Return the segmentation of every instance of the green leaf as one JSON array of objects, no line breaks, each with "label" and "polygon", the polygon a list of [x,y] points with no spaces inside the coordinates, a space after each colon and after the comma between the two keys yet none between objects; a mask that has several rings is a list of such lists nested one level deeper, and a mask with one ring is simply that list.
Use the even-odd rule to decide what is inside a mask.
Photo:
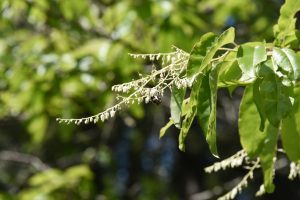
[{"label": "green leaf", "polygon": [[286,72],[291,80],[298,79],[300,78],[300,55],[295,53],[295,52],[290,49],[284,48],[282,49],[276,48],[273,49],[273,53],[272,55],[275,62],[280,68]]},{"label": "green leaf", "polygon": [[300,161],[300,87],[298,86],[294,88],[294,96],[295,100],[294,102],[293,109],[290,115],[283,119],[282,124],[282,130],[281,135],[283,147],[285,150],[290,160],[295,162]]},{"label": "green leaf", "polygon": [[[29,180],[29,184],[30,186],[34,186],[36,187],[51,182],[51,179],[55,179],[60,180],[62,176],[62,175],[61,171],[57,169],[49,169],[42,172],[34,174]],[[59,182],[61,181],[56,181]]]},{"label": "green leaf", "polygon": [[245,90],[240,107],[239,120],[239,131],[241,143],[243,147],[251,158],[259,157],[262,167],[264,175],[264,185],[267,192],[271,192],[274,190],[273,179],[273,157],[275,156],[278,133],[278,128],[273,126],[267,120],[265,124],[266,128],[262,132],[260,129],[260,117],[256,106],[254,102],[253,95],[253,85],[248,85]]},{"label": "green leaf", "polygon": [[275,187],[273,183],[274,173],[274,164],[273,159],[276,155],[277,148],[278,130],[278,128],[270,124],[266,127],[266,131],[264,133],[265,139],[264,137],[263,147],[259,156],[260,157],[260,161],[262,168],[264,176],[264,186],[266,190],[269,194],[273,192]]},{"label": "green leaf", "polygon": [[264,106],[264,100],[261,94],[260,95],[259,87],[262,81],[262,79],[257,79],[253,84],[253,100],[256,106],[260,116],[260,131],[263,131],[265,126],[266,116],[266,114]]},{"label": "green leaf", "polygon": [[239,81],[242,76],[242,72],[238,64],[236,59],[237,53],[236,51],[233,51],[231,52],[225,56],[224,60],[217,65],[220,65],[220,68],[218,80],[218,87],[235,87],[239,85],[243,84],[243,83]]},{"label": "green leaf", "polygon": [[199,92],[197,114],[199,118],[199,122],[202,128],[209,146],[210,150],[214,156],[218,157],[218,154],[216,142],[216,109],[217,93],[218,73],[221,65],[216,65],[211,71],[211,72],[206,74],[203,79],[202,82]]},{"label": "green leaf", "polygon": [[265,135],[260,129],[260,118],[257,107],[256,106],[254,102],[253,93],[253,84],[246,86],[240,106],[238,124],[241,144],[248,154],[252,158],[258,155],[260,152],[263,145],[263,140],[264,142]]},{"label": "green leaf", "polygon": [[171,99],[170,101],[171,119],[173,120],[174,124],[177,128],[180,128],[181,126],[181,119],[182,105],[184,98],[185,93],[185,89],[184,88],[180,89],[179,90],[176,86],[172,87]]},{"label": "green leaf", "polygon": [[269,60],[260,65],[259,71],[258,73],[261,79],[259,84],[259,88],[257,92],[259,92],[261,96],[260,98],[263,99],[262,105],[259,107],[263,107],[266,117],[270,123],[277,127],[278,127],[280,122],[283,118],[287,116],[292,109],[292,103],[290,97],[292,95],[291,91],[292,87],[290,86],[285,86],[275,72],[273,64],[271,60]]},{"label": "green leaf", "polygon": [[187,77],[189,80],[190,81],[194,81],[199,72],[199,70],[201,66],[206,55],[207,55],[211,48],[214,44],[217,39],[218,36],[216,34],[212,33],[205,33],[200,39],[200,41],[195,44],[190,54],[190,57],[188,62],[187,73]]},{"label": "green leaf", "polygon": [[91,171],[89,166],[84,164],[79,164],[81,165],[76,165],[69,168],[64,172],[64,177],[68,180],[78,180],[83,178],[88,179],[92,179],[93,175]]},{"label": "green leaf", "polygon": [[162,138],[165,134],[166,132],[174,123],[172,119],[170,119],[168,123],[163,127],[160,129],[159,139],[160,138]]},{"label": "green leaf", "polygon": [[216,35],[212,33],[208,33],[202,36],[200,40],[193,48],[190,54],[190,57],[187,69],[187,76],[190,82],[193,82],[198,75],[202,73],[204,73],[210,70],[209,68],[210,66],[209,64],[217,51],[221,47],[227,44],[233,43],[234,41],[235,34],[234,32],[234,28],[230,28],[225,31],[219,36]]},{"label": "green leaf", "polygon": [[255,70],[256,72],[256,66],[261,63],[265,61],[266,61],[267,57],[266,49],[264,45],[255,46],[255,47],[248,45],[241,45],[238,50],[237,57],[238,62],[241,69],[243,73],[243,77],[240,79],[244,80],[248,80],[255,79],[256,77]]},{"label": "green leaf", "polygon": [[33,117],[30,121],[28,126],[28,130],[31,135],[33,143],[38,144],[44,139],[45,133],[47,129],[48,123],[48,119],[46,115],[38,115],[40,116]]},{"label": "green leaf", "polygon": [[182,126],[180,130],[179,139],[179,148],[181,151],[185,151],[185,146],[184,142],[189,130],[192,123],[197,112],[197,108],[198,100],[199,90],[202,80],[202,76],[198,76],[196,81],[192,88],[190,97],[188,102],[183,104],[183,110],[182,110],[185,115],[185,117],[182,123]]},{"label": "green leaf", "polygon": [[284,47],[285,46],[297,46],[298,43],[296,33],[295,26],[296,22],[296,18],[294,18],[295,14],[300,10],[300,0],[286,0],[284,5],[281,7],[280,12],[280,16],[278,20],[278,22],[273,28],[275,39],[274,43],[276,45]]},{"label": "green leaf", "polygon": [[182,108],[181,111],[182,109],[181,116],[181,117],[185,116],[189,111],[190,110],[190,106],[189,101],[190,101],[190,97],[189,97],[185,99],[184,99],[182,104]]}]

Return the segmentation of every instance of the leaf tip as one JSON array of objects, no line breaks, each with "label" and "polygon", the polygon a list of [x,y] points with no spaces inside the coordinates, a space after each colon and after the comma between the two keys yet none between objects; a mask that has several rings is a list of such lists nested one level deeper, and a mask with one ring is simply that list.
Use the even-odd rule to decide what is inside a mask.
[{"label": "leaf tip", "polygon": [[212,153],[212,154],[215,158],[220,159],[219,155],[216,153]]},{"label": "leaf tip", "polygon": [[181,143],[180,145],[179,143],[179,148],[181,151],[185,152],[185,145]]},{"label": "leaf tip", "polygon": [[266,191],[268,193],[273,193],[275,189],[275,185],[272,183],[265,185]]}]

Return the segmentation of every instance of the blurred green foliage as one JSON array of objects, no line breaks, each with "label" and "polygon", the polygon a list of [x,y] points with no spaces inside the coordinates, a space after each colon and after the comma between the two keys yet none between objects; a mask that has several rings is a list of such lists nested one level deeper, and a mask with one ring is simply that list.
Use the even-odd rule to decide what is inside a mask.
[{"label": "blurred green foliage", "polygon": [[[71,126],[56,124],[55,117],[67,118],[88,116],[96,113],[113,104],[113,97],[110,91],[112,85],[130,80],[138,76],[138,72],[151,70],[151,64],[133,61],[127,53],[144,53],[169,51],[172,44],[188,51],[203,33],[210,31],[218,33],[230,26],[235,26],[239,42],[257,40],[272,40],[272,27],[276,22],[281,1],[273,0],[245,0],[241,1],[231,0],[178,0],[174,1],[160,0],[78,0],[74,1],[60,0],[1,0],[0,5],[0,149],[14,151],[36,156],[50,167],[44,170],[36,170],[28,163],[24,165],[16,158],[0,163],[0,199],[96,199],[119,199],[124,197],[134,199],[178,199],[186,195],[188,191],[173,189],[171,182],[177,178],[171,175],[165,184],[159,173],[153,172],[155,176],[143,174],[143,170],[137,167],[143,154],[143,146],[148,136],[142,133],[150,130],[147,126],[154,128],[157,139],[161,123],[148,124],[151,116],[165,121],[169,114],[162,108],[152,107],[146,115],[140,105],[134,106],[126,113],[121,113],[120,117],[105,124],[96,124],[92,126]],[[131,173],[130,183],[123,185],[118,176],[125,177],[120,159],[124,152],[135,155],[135,159],[128,159],[132,166]],[[137,126],[135,120],[147,125]],[[124,141],[130,142],[124,147]]]}]

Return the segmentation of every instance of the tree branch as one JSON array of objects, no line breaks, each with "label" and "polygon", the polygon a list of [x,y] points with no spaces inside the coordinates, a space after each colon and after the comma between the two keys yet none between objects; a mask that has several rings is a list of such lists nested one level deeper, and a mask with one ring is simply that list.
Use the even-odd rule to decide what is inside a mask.
[{"label": "tree branch", "polygon": [[26,164],[30,165],[36,169],[38,171],[43,171],[49,169],[49,166],[44,163],[37,157],[27,154],[11,151],[1,151],[0,154],[0,160],[7,161],[17,162]]}]

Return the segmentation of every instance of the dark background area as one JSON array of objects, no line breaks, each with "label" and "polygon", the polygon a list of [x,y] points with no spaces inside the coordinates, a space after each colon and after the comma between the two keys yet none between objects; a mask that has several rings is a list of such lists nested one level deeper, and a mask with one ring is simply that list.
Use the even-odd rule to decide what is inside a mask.
[{"label": "dark background area", "polygon": [[[96,114],[115,103],[115,96],[110,89],[112,85],[128,81],[138,77],[138,73],[146,73],[149,67],[147,62],[132,59],[127,53],[148,53],[169,52],[174,45],[188,52],[201,35],[210,31],[219,33],[231,26],[236,27],[236,43],[242,43],[248,41],[272,41],[272,27],[276,22],[279,15],[279,9],[283,2],[278,0],[226,0],[179,0],[175,1],[151,0],[124,0],[120,1],[106,0],[84,0],[68,1],[46,0],[1,0],[0,5],[0,199],[19,199],[23,200],[42,199],[95,199],[99,200],[130,199],[148,200],[153,199],[185,199],[196,200],[215,199],[236,185],[247,171],[243,169],[232,169],[207,175],[203,169],[219,160],[211,155],[198,123],[194,122],[186,141],[187,145],[186,152],[179,152],[177,139],[179,132],[176,128],[171,128],[163,138],[159,140],[159,129],[165,125],[170,116],[168,94],[163,99],[162,104],[135,105],[121,112],[114,118],[102,123],[76,126],[56,123],[56,117],[78,118]],[[237,129],[237,119],[239,104],[244,88],[237,88],[231,97],[225,89],[218,92],[218,114],[217,121],[218,145],[221,159],[228,157],[241,149]],[[289,181],[287,177],[289,170],[286,158],[282,156],[280,168],[275,178],[276,189],[274,193],[256,199],[300,199],[299,180]],[[262,173],[258,169],[254,179],[243,193],[235,198],[241,200],[254,199],[254,195],[262,182]]]}]

